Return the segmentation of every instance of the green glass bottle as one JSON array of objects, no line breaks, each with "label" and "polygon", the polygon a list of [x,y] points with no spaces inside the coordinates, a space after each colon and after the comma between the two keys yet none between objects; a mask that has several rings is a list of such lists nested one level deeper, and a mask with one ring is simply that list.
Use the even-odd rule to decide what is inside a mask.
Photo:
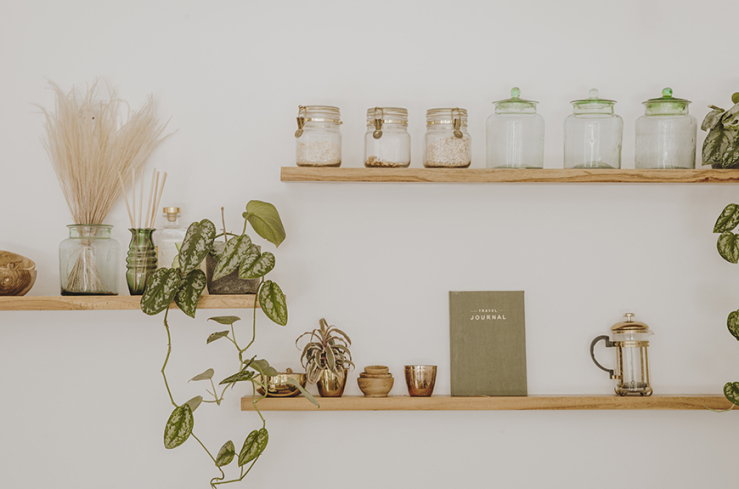
[{"label": "green glass bottle", "polygon": [[129,290],[131,295],[142,295],[145,289],[147,280],[157,270],[157,261],[156,252],[152,238],[154,229],[143,228],[141,229],[129,229],[132,235],[126,260],[127,266],[126,278]]}]

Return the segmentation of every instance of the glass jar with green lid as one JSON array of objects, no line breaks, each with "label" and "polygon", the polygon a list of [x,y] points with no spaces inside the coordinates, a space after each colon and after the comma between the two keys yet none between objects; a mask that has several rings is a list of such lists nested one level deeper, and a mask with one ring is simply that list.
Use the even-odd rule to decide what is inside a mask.
[{"label": "glass jar with green lid", "polygon": [[511,98],[494,102],[496,112],[487,119],[486,128],[486,168],[543,168],[544,144],[544,135],[545,125],[543,117],[536,112],[536,101],[521,99],[519,88],[515,87],[511,90]]},{"label": "glass jar with green lid", "polygon": [[564,123],[564,168],[620,168],[623,127],[623,122],[620,116],[614,114],[614,105],[617,101],[600,98],[598,90],[592,89],[589,93],[589,98],[573,101],[573,114],[567,117]]},{"label": "glass jar with green lid", "polygon": [[671,88],[665,88],[662,92],[662,97],[645,101],[645,114],[636,120],[636,161],[635,165],[637,169],[691,169],[695,167],[697,128],[697,121],[689,112],[688,106],[691,102],[685,99],[673,98]]},{"label": "glass jar with green lid", "polygon": [[411,144],[411,139],[407,130],[408,120],[408,113],[405,108],[387,107],[376,107],[366,110],[367,130],[365,134],[364,157],[366,167],[382,167],[389,168],[406,167],[410,166]]},{"label": "glass jar with green lid", "polygon": [[428,109],[426,117],[427,121],[427,130],[425,136],[424,166],[431,168],[465,168],[471,165],[471,152],[470,137],[467,131],[467,109],[455,108]]},{"label": "glass jar with green lid", "polygon": [[295,133],[296,143],[296,162],[298,166],[319,167],[339,167],[341,163],[341,154],[342,138],[340,130],[341,121],[339,108],[331,106],[299,106],[299,113],[297,118],[298,128]]}]

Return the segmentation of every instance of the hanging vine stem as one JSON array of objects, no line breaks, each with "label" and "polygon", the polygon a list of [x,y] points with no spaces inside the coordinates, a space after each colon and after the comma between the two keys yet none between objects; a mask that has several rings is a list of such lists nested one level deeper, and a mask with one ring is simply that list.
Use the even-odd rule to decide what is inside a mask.
[{"label": "hanging vine stem", "polygon": [[167,379],[165,371],[171,352],[171,336],[170,331],[167,320],[169,309],[168,307],[165,312],[164,318],[163,322],[167,333],[168,346],[167,350],[167,354],[163,365],[161,371],[168,394],[171,402],[173,406],[178,407],[173,398]]}]

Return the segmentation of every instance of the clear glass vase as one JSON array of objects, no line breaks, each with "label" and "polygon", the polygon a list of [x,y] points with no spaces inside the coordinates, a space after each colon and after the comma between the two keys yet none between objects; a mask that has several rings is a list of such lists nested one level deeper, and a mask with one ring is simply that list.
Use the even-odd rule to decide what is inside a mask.
[{"label": "clear glass vase", "polygon": [[147,280],[157,270],[157,261],[156,250],[152,238],[155,229],[141,228],[139,229],[129,229],[132,235],[126,260],[127,267],[126,278],[130,295],[143,295]]},{"label": "clear glass vase", "polygon": [[61,295],[118,295],[119,245],[117,241],[111,238],[111,225],[76,224],[67,226],[69,230],[69,238],[63,241],[59,246]]}]

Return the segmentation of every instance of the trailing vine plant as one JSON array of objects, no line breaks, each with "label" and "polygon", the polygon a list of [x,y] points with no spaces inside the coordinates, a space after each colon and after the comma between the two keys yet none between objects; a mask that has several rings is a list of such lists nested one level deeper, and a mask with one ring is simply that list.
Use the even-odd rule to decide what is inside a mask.
[{"label": "trailing vine plant", "polygon": [[[192,438],[203,448],[220,474],[210,480],[211,487],[244,480],[266,448],[269,438],[265,420],[257,405],[264,396],[256,396],[257,385],[266,393],[268,378],[279,373],[265,360],[245,355],[256,339],[256,300],[253,307],[251,340],[243,348],[238,342],[234,325],[240,318],[236,316],[221,316],[208,319],[230,328],[209,334],[206,345],[225,337],[237,349],[239,365],[237,372],[219,382],[220,393],[213,380],[214,370],[209,369],[193,377],[190,381],[209,381],[208,398],[197,396],[184,403],[177,403],[167,380],[166,369],[172,350],[168,313],[173,302],[187,315],[194,318],[201,295],[206,285],[206,277],[199,265],[212,250],[217,228],[211,221],[204,219],[189,226],[174,267],[158,269],[148,280],[141,302],[141,310],[150,316],[164,312],[163,322],[168,340],[167,352],[161,372],[170,402],[174,408],[165,426],[164,435],[164,446],[168,449],[176,448]],[[285,239],[285,231],[278,212],[272,204],[250,200],[244,213],[244,230],[240,236],[224,232],[224,236],[230,235],[223,251],[213,258],[218,260],[214,274],[214,280],[238,270],[240,279],[260,279],[256,294],[262,311],[274,323],[285,327],[288,318],[285,298],[278,284],[264,278],[275,267],[275,256],[269,252],[261,252],[246,233],[249,222],[258,235],[277,246]],[[194,412],[203,403],[214,403],[220,405],[228,388],[234,388],[238,382],[250,382],[252,386],[252,402],[262,424],[247,435],[238,454],[232,440],[226,441],[215,455],[194,433]],[[237,459],[238,475],[227,477],[223,469]],[[316,400],[296,382],[289,379],[312,402],[317,405]]]}]

